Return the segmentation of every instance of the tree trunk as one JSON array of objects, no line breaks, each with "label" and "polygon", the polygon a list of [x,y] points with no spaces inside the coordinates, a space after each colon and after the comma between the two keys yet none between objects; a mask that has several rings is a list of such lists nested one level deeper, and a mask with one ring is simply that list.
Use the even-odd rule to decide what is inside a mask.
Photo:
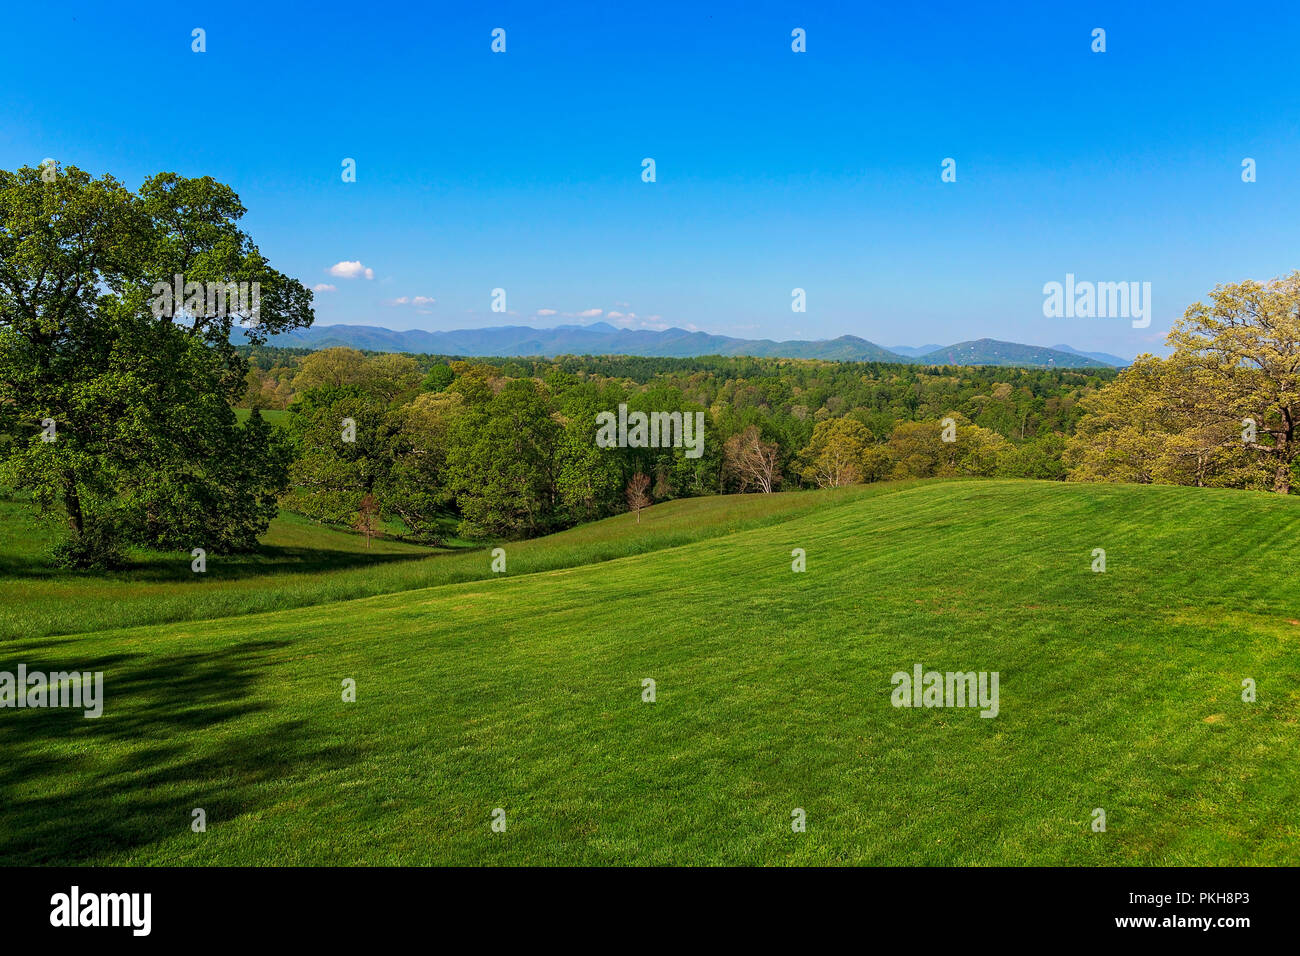
[{"label": "tree trunk", "polygon": [[1289,494],[1291,485],[1291,470],[1289,464],[1284,461],[1277,466],[1275,473],[1274,487],[1273,492],[1285,495]]},{"label": "tree trunk", "polygon": [[63,498],[68,517],[69,526],[78,536],[84,531],[84,519],[75,477],[71,472],[65,472]]}]

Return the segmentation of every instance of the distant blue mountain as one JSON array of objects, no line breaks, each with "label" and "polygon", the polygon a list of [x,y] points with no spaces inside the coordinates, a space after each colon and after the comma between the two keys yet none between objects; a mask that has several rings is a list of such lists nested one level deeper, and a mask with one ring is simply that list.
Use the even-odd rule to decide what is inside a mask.
[{"label": "distant blue mountain", "polygon": [[[422,330],[397,331],[379,327],[351,325],[316,326],[271,337],[269,345],[317,349],[340,346],[380,352],[408,352],[475,357],[547,357],[559,355],[618,355],[668,357],[692,357],[710,355],[800,358],[845,361],[874,361],[900,363],[991,365],[1013,365],[1027,367],[1060,367],[1117,366],[1129,364],[1124,360],[1099,353],[1084,353],[1061,345],[1051,349],[983,339],[947,347],[925,346],[889,350],[857,336],[847,335],[828,340],[804,341],[751,340],[673,328],[661,331],[620,329],[603,321],[588,325],[564,325],[548,328],[509,326],[433,332]],[[237,330],[231,340],[241,343],[247,339]]]},{"label": "distant blue mountain", "polygon": [[890,346],[889,350],[899,355],[910,357],[919,357],[940,350],[944,346],[937,344],[932,344],[917,347],[909,346]]},{"label": "distant blue mountain", "polygon": [[1093,359],[1103,363],[1123,367],[1130,365],[1131,361],[1108,353],[1100,352],[1085,352],[1074,349],[1067,345],[1054,345],[1053,349]]},{"label": "distant blue mountain", "polygon": [[936,365],[984,365],[1026,367],[1072,368],[1089,367],[1122,366],[1130,363],[1112,356],[1105,360],[1071,349],[1067,351],[1062,347],[1049,348],[1004,342],[986,338],[954,344],[909,360],[917,363]]}]

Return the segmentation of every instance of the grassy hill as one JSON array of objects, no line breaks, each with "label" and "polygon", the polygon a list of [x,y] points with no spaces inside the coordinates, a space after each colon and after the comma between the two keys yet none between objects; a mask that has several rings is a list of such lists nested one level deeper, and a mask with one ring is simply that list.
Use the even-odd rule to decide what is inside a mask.
[{"label": "grassy hill", "polygon": [[[0,605],[0,639],[72,633],[141,624],[216,618],[302,606],[492,577],[490,552],[486,547],[437,550],[377,537],[368,549],[363,538],[286,512],[272,522],[259,553],[248,555],[209,555],[205,574],[193,573],[189,553],[135,552],[133,566],[123,572],[92,574],[55,570],[42,559],[57,539],[59,530],[35,519],[29,508],[18,502],[0,500],[0,589],[7,597]],[[643,512],[639,524],[627,513],[533,541],[506,543],[508,575],[582,565],[674,546],[808,512],[830,502],[883,493],[898,485],[876,485],[808,493],[735,495],[677,500]]]},{"label": "grassy hill", "polygon": [[[1185,488],[980,481],[855,488],[840,492],[678,502],[535,542],[508,547],[510,574],[484,575],[485,553],[427,556],[323,576],[424,571],[375,596],[328,603],[329,587],[286,610],[59,636],[20,635],[0,645],[0,668],[104,670],[105,716],[33,709],[0,711],[1,862],[188,863],[1295,864],[1299,859],[1300,610],[1295,597],[1300,502],[1264,494]],[[1000,715],[984,720],[975,709],[894,709],[889,675],[921,662],[926,669],[1000,672]],[[460,579],[440,566],[476,561],[479,580]],[[297,573],[277,567],[261,584],[273,590]],[[791,549],[807,549],[807,572],[791,573]],[[208,832],[190,832],[192,808],[206,809]],[[1107,573],[1091,573],[1093,548],[1107,550]],[[807,833],[791,833],[792,809],[807,811]],[[1258,702],[1241,701],[1245,677],[1258,681]],[[1095,807],[1106,809],[1107,832],[1089,829]],[[343,679],[356,680],[357,702],[341,701]],[[506,811],[505,833],[489,828],[495,807]],[[657,701],[642,702],[643,679],[656,681]]]}]

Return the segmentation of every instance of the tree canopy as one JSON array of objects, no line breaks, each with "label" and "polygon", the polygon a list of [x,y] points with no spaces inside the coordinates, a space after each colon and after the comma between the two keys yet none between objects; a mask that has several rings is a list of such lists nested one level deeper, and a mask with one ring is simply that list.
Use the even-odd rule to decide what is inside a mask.
[{"label": "tree canopy", "polygon": [[1300,271],[1265,283],[1251,280],[1214,288],[1209,303],[1192,304],[1166,338],[1174,352],[1166,359],[1143,354],[1108,387],[1083,400],[1085,415],[1067,449],[1071,480],[1148,482],[1266,489],[1289,494],[1300,455],[1300,439],[1295,430],[1300,418]]},{"label": "tree canopy", "polygon": [[[288,465],[285,450],[256,415],[245,428],[238,425],[232,407],[244,392],[247,364],[229,343],[233,325],[243,323],[251,340],[312,323],[311,291],[272,268],[237,222],[246,212],[232,189],[209,178],[189,179],[170,173],[155,174],[134,193],[108,175],[96,180],[81,169],[50,167],[0,171],[0,434],[0,476],[13,487],[27,489],[45,511],[61,510],[71,532],[63,557],[73,565],[112,564],[122,543],[232,550],[251,547],[275,512]],[[178,283],[183,296],[160,307],[159,289]],[[242,284],[255,295],[229,295]]]}]

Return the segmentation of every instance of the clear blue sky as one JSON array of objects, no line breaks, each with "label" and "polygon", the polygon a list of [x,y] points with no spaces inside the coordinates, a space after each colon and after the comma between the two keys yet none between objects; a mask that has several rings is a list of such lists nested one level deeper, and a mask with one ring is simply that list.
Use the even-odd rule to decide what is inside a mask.
[{"label": "clear blue sky", "polygon": [[[656,1],[644,4],[426,4],[406,13],[389,4],[11,4],[0,39],[0,165],[10,169],[51,157],[136,185],[157,170],[212,176],[233,186],[250,211],[244,223],[274,265],[315,287],[318,322],[432,329],[605,320],[634,327],[675,325],[746,337],[820,338],[851,332],[884,345],[944,343],[982,336],[1132,354],[1158,347],[1171,321],[1218,282],[1271,277],[1300,267],[1300,3],[775,4],[749,1],[703,8]],[[1155,321],[1142,331],[1123,319],[1044,319],[1042,286],[1070,272],[1082,279],[1151,281]],[[360,262],[374,278],[330,276],[339,262]],[[508,316],[489,311],[492,288],[507,289]],[[807,289],[808,312],[791,313],[790,289]],[[489,51],[493,27],[508,31],[505,55]],[[807,30],[807,53],[790,52],[792,28]],[[1090,52],[1092,28],[1107,30],[1107,53]],[[957,183],[939,181],[944,157],[957,160]],[[1258,182],[1241,182],[1242,158],[1257,160]],[[192,28],[206,29],[207,53],[191,53]],[[656,159],[657,183],[641,182],[642,158]],[[344,157],[357,160],[357,183],[340,181]]]}]

